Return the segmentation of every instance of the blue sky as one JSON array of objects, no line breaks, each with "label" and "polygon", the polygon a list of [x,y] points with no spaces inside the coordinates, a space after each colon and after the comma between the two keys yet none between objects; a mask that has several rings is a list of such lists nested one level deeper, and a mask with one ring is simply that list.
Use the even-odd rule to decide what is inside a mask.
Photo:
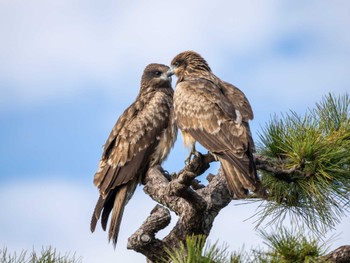
[{"label": "blue sky", "polygon": [[[0,246],[6,244],[11,251],[51,245],[63,252],[71,251],[82,257],[84,262],[143,262],[142,256],[126,249],[127,238],[137,229],[155,204],[139,188],[126,210],[116,251],[107,242],[107,234],[99,229],[92,235],[89,231],[89,222],[98,194],[92,183],[104,142],[118,117],[137,95],[142,71],[147,64],[154,62],[168,64],[175,55],[184,50],[195,50],[204,56],[216,75],[242,89],[250,100],[255,113],[251,126],[256,140],[257,133],[273,114],[294,110],[302,114],[329,92],[339,95],[350,91],[350,3],[346,1],[226,1],[160,1],[152,0],[130,1],[85,1],[79,0],[43,1],[0,0],[0,146]],[[254,230],[254,220],[243,221],[255,213],[255,205],[236,206],[234,201],[218,215],[209,239],[226,242],[231,250],[240,249],[244,242],[247,249],[262,242]],[[180,170],[186,153],[180,136],[165,166],[170,171]],[[350,226],[348,216],[331,234],[338,234],[333,247],[350,243]]]}]

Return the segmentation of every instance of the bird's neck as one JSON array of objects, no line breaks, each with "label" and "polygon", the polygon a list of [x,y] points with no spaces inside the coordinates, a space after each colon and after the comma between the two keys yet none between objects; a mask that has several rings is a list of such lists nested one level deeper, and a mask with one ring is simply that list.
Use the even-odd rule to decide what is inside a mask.
[{"label": "bird's neck", "polygon": [[219,80],[212,72],[203,70],[197,71],[199,70],[188,70],[184,72],[184,73],[180,78],[179,76],[177,83],[184,81],[187,81],[199,79],[205,79],[212,82],[217,83]]},{"label": "bird's neck", "polygon": [[154,96],[155,93],[159,92],[167,94],[171,96],[172,96],[173,92],[173,88],[172,90],[171,86],[168,87],[163,84],[163,85],[146,86],[142,87],[142,91],[139,93],[143,96],[147,95],[148,96]]}]

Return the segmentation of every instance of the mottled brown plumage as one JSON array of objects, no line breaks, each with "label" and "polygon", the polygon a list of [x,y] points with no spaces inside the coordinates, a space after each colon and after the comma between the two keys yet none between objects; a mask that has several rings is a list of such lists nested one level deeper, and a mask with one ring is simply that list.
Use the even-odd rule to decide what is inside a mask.
[{"label": "mottled brown plumage", "polygon": [[194,145],[197,140],[200,143],[218,158],[221,163],[231,194],[239,198],[245,197],[249,191],[255,191],[260,189],[260,183],[257,177],[254,160],[253,161],[254,144],[251,134],[248,121],[253,119],[253,112],[249,103],[243,92],[234,86],[222,80],[213,74],[207,62],[198,53],[191,51],[186,51],[177,55],[171,62],[171,73],[176,74],[178,78],[174,95],[174,109],[176,121],[183,135],[185,146],[192,146],[192,151],[195,151]]},{"label": "mottled brown plumage", "polygon": [[129,106],[119,118],[112,130],[106,142],[98,170],[95,175],[94,179],[94,183],[99,189],[100,196],[97,202],[91,221],[91,231],[93,232],[100,217],[101,219],[102,228],[105,230],[110,213],[112,213],[109,231],[109,238],[116,246],[120,224],[125,206],[133,194],[138,184],[141,183],[148,168],[161,163],[167,156],[176,139],[177,131],[173,116],[173,90],[171,86],[171,79],[168,73],[169,67],[159,64],[150,64],[145,69],[142,76],[140,91],[134,103]]}]

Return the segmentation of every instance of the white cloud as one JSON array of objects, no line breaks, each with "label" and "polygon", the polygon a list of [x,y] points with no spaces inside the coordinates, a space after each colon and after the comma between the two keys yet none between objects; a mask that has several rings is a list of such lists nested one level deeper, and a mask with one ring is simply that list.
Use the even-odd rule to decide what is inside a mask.
[{"label": "white cloud", "polygon": [[[273,99],[281,95],[281,90],[295,90],[294,93],[305,92],[305,86],[315,86],[332,81],[333,87],[349,85],[349,44],[350,40],[349,17],[345,11],[348,4],[345,0],[339,4],[311,2],[292,5],[288,2],[264,1],[227,2],[197,1],[164,2],[154,1],[122,2],[105,1],[98,5],[94,3],[76,0],[55,2],[37,1],[26,2],[16,1],[1,1],[0,32],[3,37],[0,46],[0,69],[1,87],[3,94],[1,102],[7,105],[41,103],[46,100],[75,96],[89,88],[97,88],[102,92],[125,96],[125,85],[137,91],[141,72],[146,64],[156,61],[167,64],[175,54],[186,49],[195,49],[204,55],[219,75],[223,66],[233,68],[242,66],[234,62],[237,57],[250,58],[252,71],[249,67],[240,73],[255,79],[254,85],[261,87],[265,81],[271,86],[265,93],[274,93]],[[266,50],[278,37],[301,31],[306,30],[317,35],[321,48],[320,52],[328,52],[327,57],[311,51],[296,64]],[[289,83],[291,74],[295,83]],[[314,90],[310,90],[305,96],[312,94]],[[328,88],[320,87],[322,92]],[[297,82],[303,84],[291,86]],[[296,99],[292,95],[289,100]]]}]

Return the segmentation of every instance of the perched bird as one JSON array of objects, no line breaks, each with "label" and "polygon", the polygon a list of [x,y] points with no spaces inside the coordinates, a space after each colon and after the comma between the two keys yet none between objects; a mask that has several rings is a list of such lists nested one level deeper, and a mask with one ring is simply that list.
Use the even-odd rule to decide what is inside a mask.
[{"label": "perched bird", "polygon": [[132,196],[138,184],[141,183],[148,169],[153,166],[160,164],[166,158],[176,139],[177,133],[177,128],[173,116],[173,90],[171,86],[171,78],[168,74],[169,67],[161,64],[149,64],[145,69],[142,76],[140,89],[137,98],[123,113],[119,118],[112,130],[106,142],[99,167],[94,177],[94,184],[98,187],[100,195],[93,213],[90,227],[93,233],[100,216],[102,228],[105,230],[110,213],[112,213],[109,230],[109,241],[112,240],[115,247],[116,246],[120,225],[125,206]]},{"label": "perched bird", "polygon": [[185,146],[191,146],[191,151],[187,161],[191,158],[192,154],[197,154],[195,147],[196,140],[212,153],[221,163],[232,197],[241,198],[246,197],[250,190],[253,192],[260,189],[260,182],[257,176],[253,154],[255,148],[250,130],[248,121],[253,119],[253,112],[249,102],[241,90],[214,75],[205,59],[197,53],[193,51],[186,51],[175,56],[171,63],[170,69],[170,74],[175,74],[178,78],[175,89],[174,98],[174,110],[176,122],[182,133]]}]

